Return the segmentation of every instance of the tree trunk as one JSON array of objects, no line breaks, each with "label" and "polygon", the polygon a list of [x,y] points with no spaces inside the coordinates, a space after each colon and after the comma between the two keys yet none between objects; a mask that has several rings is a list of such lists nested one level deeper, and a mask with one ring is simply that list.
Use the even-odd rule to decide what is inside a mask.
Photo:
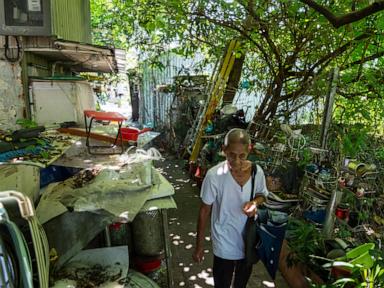
[{"label": "tree trunk", "polygon": [[224,105],[227,104],[231,104],[234,98],[239,85],[239,83],[241,76],[243,66],[245,58],[245,54],[242,54],[241,57],[235,59],[232,70],[230,73],[228,81],[223,97],[223,101]]}]

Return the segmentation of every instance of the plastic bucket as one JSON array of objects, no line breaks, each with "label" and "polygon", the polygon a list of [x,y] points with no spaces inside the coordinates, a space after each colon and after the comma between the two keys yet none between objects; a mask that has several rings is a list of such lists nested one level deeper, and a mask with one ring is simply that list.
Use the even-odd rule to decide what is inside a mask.
[{"label": "plastic bucket", "polygon": [[137,129],[139,128],[126,127],[122,127],[121,130],[121,136],[124,141],[137,141],[139,135],[141,134],[153,130],[150,128],[145,128],[141,130]]},{"label": "plastic bucket", "polygon": [[134,260],[134,262],[136,269],[140,272],[144,274],[147,274],[157,270],[161,267],[161,259],[157,258],[149,258],[137,256]]},{"label": "plastic bucket", "polygon": [[122,127],[121,130],[121,136],[124,141],[137,141],[138,137],[140,133],[140,130],[135,128]]}]

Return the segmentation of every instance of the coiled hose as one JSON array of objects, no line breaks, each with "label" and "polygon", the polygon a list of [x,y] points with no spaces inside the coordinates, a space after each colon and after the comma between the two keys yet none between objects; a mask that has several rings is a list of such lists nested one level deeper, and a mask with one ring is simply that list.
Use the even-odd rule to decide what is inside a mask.
[{"label": "coiled hose", "polygon": [[[34,208],[30,199],[21,193],[13,191],[7,191],[5,192],[0,192],[0,203],[17,202],[21,216],[28,222],[30,232],[35,253],[39,285],[40,288],[49,288],[49,244],[45,233],[35,214]],[[23,262],[21,267],[23,271],[20,271],[24,278],[23,283],[26,288],[32,288],[30,271],[32,270],[31,260],[28,251],[24,253],[18,253],[18,260]],[[16,245],[20,245],[20,240],[24,243],[23,247],[27,247],[24,238],[18,227],[13,222],[6,218],[3,224],[7,226],[13,241]],[[29,255],[25,260],[23,255]],[[1,209],[4,205],[0,205]]]}]

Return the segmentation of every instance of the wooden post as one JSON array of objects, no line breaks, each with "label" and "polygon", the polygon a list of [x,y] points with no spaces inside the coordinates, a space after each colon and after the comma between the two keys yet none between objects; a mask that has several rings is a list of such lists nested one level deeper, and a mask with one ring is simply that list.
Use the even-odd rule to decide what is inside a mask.
[{"label": "wooden post", "polygon": [[170,242],[169,238],[168,217],[167,209],[162,209],[160,210],[162,218],[163,234],[164,245],[166,261],[167,271],[167,280],[168,288],[172,288],[174,287],[174,283],[172,267],[172,258],[171,260],[172,255]]},{"label": "wooden post", "polygon": [[[320,141],[322,149],[326,149],[327,143],[327,134],[332,120],[333,112],[333,106],[335,98],[336,91],[339,73],[339,69],[337,67],[331,70],[330,76],[329,87],[325,105],[321,130]],[[323,232],[326,238],[331,238],[333,231],[335,219],[335,212],[337,205],[340,200],[338,196],[341,193],[335,188],[332,192],[331,197],[327,206],[326,211],[326,215],[324,223]]]},{"label": "wooden post", "polygon": [[332,191],[331,197],[328,203],[326,210],[326,214],[323,227],[323,233],[325,237],[325,239],[331,239],[333,235],[334,226],[336,217],[335,215],[336,209],[340,201],[343,193],[336,188]]},{"label": "wooden post", "polygon": [[320,139],[321,148],[326,150],[326,142],[328,130],[330,126],[332,118],[333,112],[333,107],[336,91],[339,73],[339,71],[338,66],[331,71],[330,76],[329,87],[326,99],[326,103],[325,104],[321,130]]}]

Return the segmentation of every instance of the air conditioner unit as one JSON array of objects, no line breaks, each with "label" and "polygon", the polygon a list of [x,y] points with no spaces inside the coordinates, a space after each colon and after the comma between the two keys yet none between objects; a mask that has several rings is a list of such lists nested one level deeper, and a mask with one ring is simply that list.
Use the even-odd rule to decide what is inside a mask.
[{"label": "air conditioner unit", "polygon": [[51,36],[51,13],[50,0],[0,0],[0,35],[9,35],[32,36]]}]

